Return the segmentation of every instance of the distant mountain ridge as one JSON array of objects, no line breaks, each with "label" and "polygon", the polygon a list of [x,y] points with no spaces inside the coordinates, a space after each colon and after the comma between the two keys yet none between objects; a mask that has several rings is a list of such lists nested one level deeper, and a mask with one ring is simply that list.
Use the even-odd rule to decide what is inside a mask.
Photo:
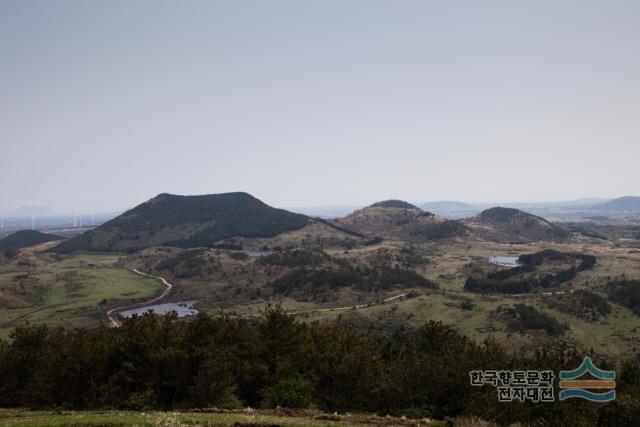
[{"label": "distant mountain ridge", "polygon": [[434,202],[426,202],[420,205],[422,209],[431,211],[435,209],[460,210],[460,211],[467,210],[476,210],[477,208],[473,205],[467,203],[456,201],[438,201]]},{"label": "distant mountain ridge", "polygon": [[419,205],[421,209],[452,219],[460,219],[472,216],[478,213],[481,209],[473,205],[457,201],[437,201],[435,202],[427,202]]},{"label": "distant mountain ridge", "polygon": [[56,252],[70,252],[79,250],[98,251],[124,251],[162,245],[181,247],[211,246],[223,239],[234,237],[271,237],[287,231],[299,229],[307,225],[309,220],[307,216],[272,207],[244,192],[191,196],[174,195],[163,193],[109,221],[93,230],[64,242],[56,248]]},{"label": "distant mountain ridge", "polygon": [[606,202],[594,205],[593,209],[600,211],[619,212],[633,212],[637,213],[640,212],[640,197],[634,196],[624,196]]}]

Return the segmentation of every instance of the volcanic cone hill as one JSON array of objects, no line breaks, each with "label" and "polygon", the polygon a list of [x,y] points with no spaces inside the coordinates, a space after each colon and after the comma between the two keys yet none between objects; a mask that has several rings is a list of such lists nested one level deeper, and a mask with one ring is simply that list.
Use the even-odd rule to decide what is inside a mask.
[{"label": "volcanic cone hill", "polygon": [[368,207],[391,208],[416,209],[420,209],[418,207],[412,204],[405,201],[393,199],[377,202]]},{"label": "volcanic cone hill", "polygon": [[473,229],[482,238],[498,242],[507,243],[523,243],[537,241],[556,241],[565,239],[570,235],[567,231],[543,218],[517,209],[500,207],[495,207],[483,211],[479,214],[465,221],[466,225]]},{"label": "volcanic cone hill", "polygon": [[376,203],[370,206],[356,211],[343,218],[337,219],[333,222],[339,226],[353,230],[365,235],[382,237],[386,239],[401,239],[411,241],[422,241],[465,236],[470,232],[462,223],[439,216],[422,210],[408,203],[396,200],[390,200]]},{"label": "volcanic cone hill", "polygon": [[307,216],[272,207],[244,192],[219,194],[188,196],[161,194],[143,203],[95,229],[62,243],[55,250],[62,253],[81,250],[94,251],[129,251],[154,246],[171,246],[188,248],[213,246],[220,240],[233,237],[272,237],[284,232],[304,228],[310,220]]}]

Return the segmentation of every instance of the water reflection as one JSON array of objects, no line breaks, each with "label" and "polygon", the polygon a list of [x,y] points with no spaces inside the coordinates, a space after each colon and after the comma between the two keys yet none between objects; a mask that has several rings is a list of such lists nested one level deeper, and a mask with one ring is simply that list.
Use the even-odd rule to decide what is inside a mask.
[{"label": "water reflection", "polygon": [[198,309],[193,308],[193,305],[198,301],[183,301],[181,302],[169,303],[155,304],[132,309],[121,311],[119,314],[123,317],[127,318],[136,315],[141,316],[146,313],[151,311],[155,314],[164,315],[175,311],[179,317],[183,317],[195,315],[198,313]]}]

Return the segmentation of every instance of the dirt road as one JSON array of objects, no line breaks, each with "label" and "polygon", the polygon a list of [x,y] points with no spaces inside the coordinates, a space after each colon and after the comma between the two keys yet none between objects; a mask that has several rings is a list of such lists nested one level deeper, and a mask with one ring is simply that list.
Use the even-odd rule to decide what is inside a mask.
[{"label": "dirt road", "polygon": [[342,311],[354,309],[360,309],[385,304],[404,297],[409,293],[407,292],[391,297],[375,302],[365,304],[361,304],[352,306],[334,307],[317,309],[305,310],[301,311],[287,312],[287,314],[292,315],[306,314],[313,313],[325,312],[336,311]]},{"label": "dirt road", "polygon": [[162,293],[158,296],[152,299],[140,303],[117,307],[110,309],[107,313],[107,318],[113,327],[118,327],[122,324],[122,320],[118,317],[117,312],[128,309],[141,307],[147,305],[151,305],[161,301],[163,299],[169,295],[173,287],[174,286],[161,276],[156,276],[145,273],[133,268],[129,269],[135,273],[143,276],[160,280],[165,287]]}]

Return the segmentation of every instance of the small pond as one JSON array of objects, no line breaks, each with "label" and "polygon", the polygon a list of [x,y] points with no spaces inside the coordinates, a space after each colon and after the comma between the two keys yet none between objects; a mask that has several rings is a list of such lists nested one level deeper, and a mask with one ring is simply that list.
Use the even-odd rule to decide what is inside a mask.
[{"label": "small pond", "polygon": [[146,313],[151,311],[155,314],[164,315],[175,311],[179,317],[184,317],[198,314],[198,310],[192,307],[198,301],[180,301],[182,302],[163,303],[150,305],[132,309],[125,310],[118,313],[123,317],[128,318],[136,315],[141,316]]},{"label": "small pond", "polygon": [[268,255],[272,253],[273,252],[267,251],[250,251],[246,252],[249,257],[260,257]]}]

